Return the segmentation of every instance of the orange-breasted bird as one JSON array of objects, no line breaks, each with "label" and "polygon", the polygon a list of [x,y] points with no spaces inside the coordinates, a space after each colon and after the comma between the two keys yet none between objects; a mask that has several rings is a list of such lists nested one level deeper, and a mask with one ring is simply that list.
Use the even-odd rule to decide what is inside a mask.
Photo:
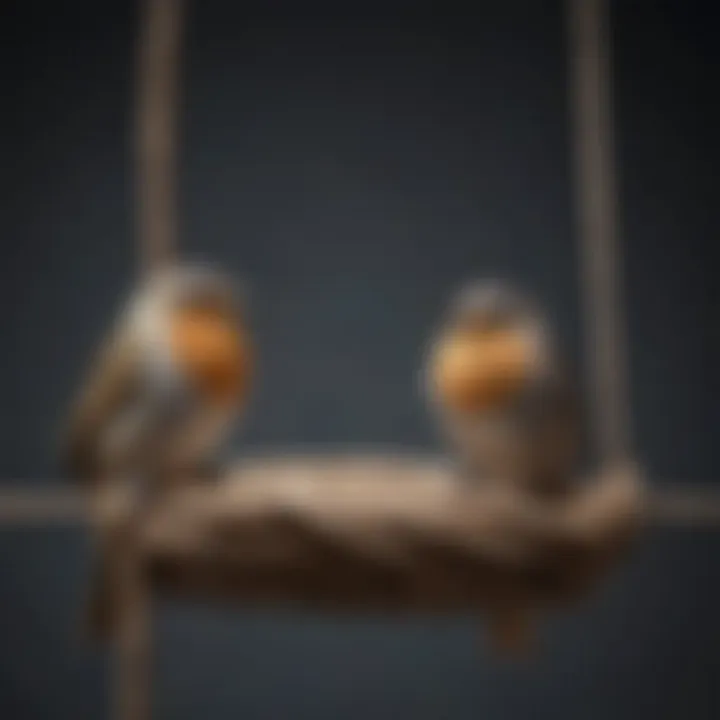
[{"label": "orange-breasted bird", "polygon": [[[560,359],[556,342],[545,318],[535,303],[515,288],[497,281],[477,281],[463,288],[452,300],[443,325],[432,340],[425,370],[425,386],[442,430],[451,445],[464,477],[475,483],[495,483],[548,499],[559,497],[569,488],[577,457],[579,442],[577,405],[567,370]],[[492,640],[503,650],[518,650],[527,642],[528,615],[524,608],[502,608],[491,621]]]},{"label": "orange-breasted bird", "polygon": [[[253,366],[253,355],[243,307],[231,280],[221,273],[205,266],[183,265],[167,268],[145,280],[131,297],[98,355],[66,425],[61,457],[68,474],[93,486],[133,486],[145,496],[205,474],[222,442],[246,404]],[[91,610],[100,624],[110,589],[108,563],[101,560],[92,589]]]}]

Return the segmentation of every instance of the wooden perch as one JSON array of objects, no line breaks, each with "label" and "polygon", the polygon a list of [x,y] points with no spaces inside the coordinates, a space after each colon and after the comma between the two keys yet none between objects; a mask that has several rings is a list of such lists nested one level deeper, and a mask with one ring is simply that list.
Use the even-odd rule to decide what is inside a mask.
[{"label": "wooden perch", "polygon": [[409,459],[347,457],[267,459],[242,463],[217,485],[195,486],[171,493],[146,515],[138,534],[144,572],[155,594],[246,604],[300,606],[316,610],[402,612],[482,611],[512,603],[541,608],[572,601],[591,588],[623,550],[637,529],[642,513],[641,482],[632,467],[618,467],[581,486],[571,498],[551,505],[503,490],[472,487],[455,479],[450,468],[440,463]]}]

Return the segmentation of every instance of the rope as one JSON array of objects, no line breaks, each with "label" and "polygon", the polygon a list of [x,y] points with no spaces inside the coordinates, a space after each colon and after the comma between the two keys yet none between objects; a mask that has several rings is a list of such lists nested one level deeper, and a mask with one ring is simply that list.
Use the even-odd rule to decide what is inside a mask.
[{"label": "rope", "polygon": [[622,313],[620,254],[617,221],[617,196],[614,165],[611,99],[611,79],[607,32],[607,13],[604,0],[568,0],[568,31],[570,43],[569,61],[575,126],[575,158],[576,162],[578,215],[581,249],[581,284],[584,297],[586,344],[595,449],[602,462],[614,462],[628,457],[631,452],[631,409],[627,376],[627,352]]},{"label": "rope", "polygon": [[[7,490],[8,481],[0,481],[0,529],[30,529],[57,526],[81,526],[90,523],[95,515],[84,492],[63,487],[66,481],[58,479],[50,479],[41,483],[34,483],[36,489],[16,488]],[[686,527],[691,528],[717,528],[720,524],[720,490],[716,484],[695,485],[688,482],[678,481],[671,484],[664,483],[652,490],[647,499],[647,516],[651,525],[661,528]],[[269,482],[273,476],[273,466],[269,464],[267,472]],[[435,464],[428,460],[428,468],[436,468]]]},{"label": "rope", "polygon": [[138,225],[137,230],[142,272],[152,271],[172,260],[177,244],[177,127],[180,54],[183,21],[182,0],[145,0],[138,59],[136,135],[136,173]]},{"label": "rope", "polygon": [[[178,230],[177,167],[177,128],[181,38],[182,34],[182,0],[145,0],[138,59],[136,138],[138,237],[141,271],[148,274],[170,263],[176,251]],[[113,712],[117,720],[146,720],[151,715],[150,684],[151,648],[151,598],[137,543],[137,525],[140,519],[140,508],[134,504],[126,512],[123,549],[118,558],[116,588],[120,610],[117,617]],[[101,562],[111,562],[106,556]]]}]

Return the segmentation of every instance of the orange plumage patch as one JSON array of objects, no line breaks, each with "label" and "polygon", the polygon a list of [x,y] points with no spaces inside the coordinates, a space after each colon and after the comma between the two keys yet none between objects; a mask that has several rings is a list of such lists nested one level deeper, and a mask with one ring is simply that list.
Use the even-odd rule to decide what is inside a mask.
[{"label": "orange plumage patch", "polygon": [[207,309],[183,309],[172,318],[171,341],[174,354],[183,369],[210,401],[220,404],[230,404],[242,402],[247,392],[251,371],[251,354],[249,340],[243,330],[221,314]]},{"label": "orange plumage patch", "polygon": [[526,338],[519,331],[504,328],[488,330],[459,330],[442,339],[436,348],[431,368],[431,380],[434,384],[441,402],[453,412],[475,413],[499,408],[514,398],[532,370],[532,354]]}]

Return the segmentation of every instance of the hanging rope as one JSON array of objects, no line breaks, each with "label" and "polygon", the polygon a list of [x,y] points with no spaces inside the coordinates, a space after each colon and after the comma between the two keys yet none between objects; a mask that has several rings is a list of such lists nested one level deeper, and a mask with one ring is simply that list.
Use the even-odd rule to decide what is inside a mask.
[{"label": "hanging rope", "polygon": [[[178,228],[177,169],[177,138],[178,98],[182,25],[182,0],[145,0],[138,57],[136,140],[138,238],[141,272],[149,273],[170,263],[176,251]],[[116,644],[114,682],[113,714],[119,720],[148,720],[151,713],[151,592],[145,574],[138,540],[142,511],[137,502],[129,502],[117,524],[122,529],[116,565],[111,590],[117,594],[114,639]]]},{"label": "hanging rope", "polygon": [[581,251],[581,287],[584,294],[586,343],[595,448],[602,462],[618,461],[631,456],[631,415],[627,373],[627,352],[622,313],[620,254],[617,221],[617,197],[613,151],[610,63],[608,45],[608,14],[604,0],[568,0],[568,33],[570,44],[569,60],[575,127],[575,158],[577,166],[578,217]]},{"label": "hanging rope", "polygon": [[138,59],[136,137],[136,173],[138,225],[137,229],[141,265],[144,273],[168,263],[176,251],[178,228],[177,213],[177,127],[179,78],[180,64],[179,60],[183,23],[182,0],[145,0]]}]

